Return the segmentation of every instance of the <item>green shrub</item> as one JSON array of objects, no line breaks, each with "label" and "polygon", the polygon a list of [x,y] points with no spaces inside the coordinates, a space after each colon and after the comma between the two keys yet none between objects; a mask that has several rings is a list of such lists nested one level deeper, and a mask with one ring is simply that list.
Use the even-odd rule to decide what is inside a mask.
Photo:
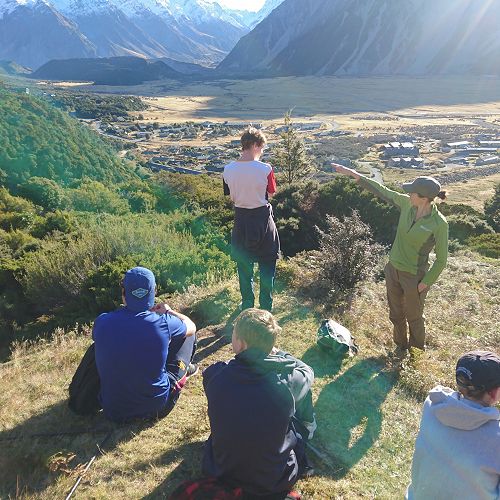
[{"label": "green shrub", "polygon": [[20,185],[19,190],[22,195],[36,204],[41,206],[48,211],[52,211],[62,207],[66,206],[68,202],[66,198],[63,190],[60,186],[50,179],[39,177],[33,177]]},{"label": "green shrub", "polygon": [[122,215],[130,212],[130,207],[126,200],[122,198],[119,194],[97,181],[85,180],[77,189],[68,190],[68,194],[71,200],[74,209],[80,211],[84,211],[114,214]]},{"label": "green shrub", "polygon": [[57,211],[49,213],[44,217],[39,218],[31,231],[32,235],[37,238],[43,238],[56,232],[67,234],[71,233],[76,229],[77,223],[75,217],[71,214],[67,212],[57,210]]},{"label": "green shrub", "polygon": [[[46,240],[39,251],[25,256],[18,276],[29,300],[38,307],[41,312],[72,302],[89,304],[88,292],[94,289],[98,296],[95,302],[98,307],[114,301],[114,292],[107,293],[101,290],[105,284],[114,283],[118,270],[122,272],[127,265],[141,265],[149,268],[155,273],[160,294],[179,291],[193,284],[202,284],[209,280],[222,278],[233,270],[228,256],[215,247],[207,248],[200,244],[189,234],[176,231],[177,216],[173,215],[131,215],[127,218],[104,215],[88,222],[90,227],[82,229],[78,237],[68,241]],[[104,272],[103,282],[99,276],[100,271]]]},{"label": "green shrub", "polygon": [[469,247],[484,256],[497,259],[500,258],[500,233],[493,233],[491,234],[485,234],[469,238],[466,242]]},{"label": "green shrub", "polygon": [[498,183],[495,188],[495,192],[493,197],[489,200],[485,202],[484,207],[485,214],[487,218],[488,222],[495,231],[500,231],[500,183]]},{"label": "green shrub", "polygon": [[447,220],[449,224],[449,232],[450,238],[456,239],[460,242],[464,242],[469,238],[480,235],[493,233],[493,230],[484,219],[476,215],[457,214],[448,216]]}]

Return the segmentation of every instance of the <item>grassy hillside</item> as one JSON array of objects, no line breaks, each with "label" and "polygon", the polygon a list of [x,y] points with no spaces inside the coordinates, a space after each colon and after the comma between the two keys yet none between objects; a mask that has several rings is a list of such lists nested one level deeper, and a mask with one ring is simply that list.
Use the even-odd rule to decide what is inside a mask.
[{"label": "grassy hillside", "polygon": [[[385,303],[385,290],[382,282],[367,282],[343,321],[350,328],[361,348],[358,357],[338,361],[315,347],[315,334],[321,318],[314,304],[299,299],[283,280],[291,271],[287,263],[280,264],[276,314],[284,330],[277,344],[312,364],[315,370],[314,399],[319,429],[312,443],[317,453],[310,453],[317,475],[298,483],[298,489],[309,499],[401,498],[408,482],[412,453],[419,422],[421,406],[427,390],[436,383],[453,385],[453,365],[460,354],[472,348],[499,349],[500,341],[495,311],[499,308],[500,269],[496,263],[486,263],[469,253],[453,256],[438,283],[432,287],[428,297],[429,350],[412,366],[400,373],[387,353],[392,349],[391,330]],[[64,497],[109,430],[114,431],[77,491],[76,498],[164,498],[184,479],[199,476],[203,443],[210,431],[200,376],[190,379],[172,415],[149,426],[136,424],[115,427],[101,416],[90,419],[80,418],[70,413],[65,402],[67,386],[83,352],[90,343],[90,327],[84,326],[67,332],[56,331],[51,339],[33,344],[18,344],[9,363],[0,366],[0,497],[15,497],[48,499]],[[210,287],[194,288],[169,300],[193,317],[200,328],[198,359],[202,367],[231,356],[228,336],[239,300],[236,279]],[[38,436],[34,434],[81,431],[86,429],[94,431],[76,435]]]}]

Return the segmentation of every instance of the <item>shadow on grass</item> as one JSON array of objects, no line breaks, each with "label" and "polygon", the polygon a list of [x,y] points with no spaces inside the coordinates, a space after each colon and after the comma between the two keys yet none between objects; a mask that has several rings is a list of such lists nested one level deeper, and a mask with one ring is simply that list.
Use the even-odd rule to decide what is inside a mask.
[{"label": "shadow on grass", "polygon": [[231,343],[231,338],[226,336],[211,336],[209,337],[205,337],[198,341],[197,350],[194,357],[194,362],[199,363],[205,359],[210,356],[223,347]]},{"label": "shadow on grass", "polygon": [[[330,460],[334,464],[334,468],[328,467],[321,467],[322,474],[338,479],[344,477],[349,471],[369,450],[378,439],[382,425],[382,413],[380,408],[397,380],[396,374],[382,371],[384,367],[384,359],[372,357],[357,362],[334,381],[323,388],[315,404],[315,411],[318,424],[318,429],[313,442]],[[319,366],[311,353],[309,360],[314,365]],[[337,365],[332,365],[324,372],[331,370],[338,370]]]},{"label": "shadow on grass", "polygon": [[202,329],[212,325],[219,324],[223,318],[229,317],[229,321],[234,313],[235,304],[229,289],[224,289],[217,293],[209,296],[193,304],[183,312],[187,315],[196,323],[198,329]]},{"label": "shadow on grass", "polygon": [[[198,478],[202,476],[201,468],[201,464],[203,452],[204,442],[187,442],[165,453],[159,460],[155,462],[155,466],[163,465],[167,465],[173,462],[180,462],[173,471],[165,477],[161,484],[156,487],[151,493],[143,497],[144,500],[165,499],[184,481]],[[145,464],[148,468],[151,464]]]},{"label": "shadow on grass", "polygon": [[63,400],[49,407],[42,412],[31,417],[14,427],[0,432],[0,498],[16,498],[20,495],[29,496],[42,492],[53,483],[62,474],[71,474],[75,479],[81,471],[79,464],[84,464],[98,452],[98,446],[106,439],[105,451],[109,451],[147,427],[154,425],[157,421],[142,421],[121,425],[115,424],[105,419],[102,413],[92,417],[80,417],[72,413],[67,406],[67,401]]}]

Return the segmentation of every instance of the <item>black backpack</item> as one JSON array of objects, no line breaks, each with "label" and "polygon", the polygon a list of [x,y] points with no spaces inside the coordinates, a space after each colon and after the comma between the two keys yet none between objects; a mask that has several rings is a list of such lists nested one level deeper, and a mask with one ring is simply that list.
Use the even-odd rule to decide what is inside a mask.
[{"label": "black backpack", "polygon": [[95,359],[95,344],[92,343],[83,357],[73,377],[69,387],[69,395],[68,406],[73,412],[79,415],[89,415],[96,414],[101,408],[98,397],[100,389],[100,382]]}]

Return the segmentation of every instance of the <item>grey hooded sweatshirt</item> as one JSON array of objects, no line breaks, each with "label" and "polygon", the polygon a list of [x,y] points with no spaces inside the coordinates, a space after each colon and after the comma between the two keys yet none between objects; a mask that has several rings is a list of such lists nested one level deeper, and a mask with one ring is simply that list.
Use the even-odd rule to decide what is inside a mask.
[{"label": "grey hooded sweatshirt", "polygon": [[476,500],[498,500],[500,496],[500,411],[493,407],[486,407],[464,398],[457,392],[445,387],[437,386],[429,393],[424,405],[419,434],[416,441],[412,467],[412,482],[408,488],[406,499],[411,500],[443,500],[453,499]]}]

